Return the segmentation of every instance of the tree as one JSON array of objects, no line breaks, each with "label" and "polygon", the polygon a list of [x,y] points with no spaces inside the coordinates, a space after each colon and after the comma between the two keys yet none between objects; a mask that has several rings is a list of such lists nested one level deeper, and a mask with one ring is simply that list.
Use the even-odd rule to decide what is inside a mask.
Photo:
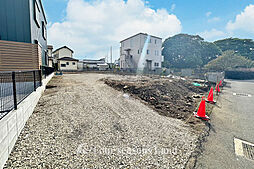
[{"label": "tree", "polygon": [[210,61],[216,58],[217,58],[217,56],[221,54],[221,50],[213,43],[207,42],[204,41],[204,39],[197,35],[178,34],[172,37],[170,37],[164,41],[163,46],[162,54],[164,57],[164,61],[163,66],[167,67],[180,68],[193,68],[202,67]]},{"label": "tree", "polygon": [[254,62],[250,60],[245,58],[245,57],[239,55],[239,54],[232,50],[228,50],[228,51],[223,52],[221,56],[218,57],[218,58],[211,61],[206,65],[205,64],[205,68],[207,68],[211,70],[222,71],[239,67],[249,68],[254,67]]},{"label": "tree", "polygon": [[246,57],[248,59],[254,60],[254,41],[251,39],[245,39],[231,38],[227,38],[229,39],[224,39],[213,42],[223,51],[232,50],[239,54],[240,55]]}]

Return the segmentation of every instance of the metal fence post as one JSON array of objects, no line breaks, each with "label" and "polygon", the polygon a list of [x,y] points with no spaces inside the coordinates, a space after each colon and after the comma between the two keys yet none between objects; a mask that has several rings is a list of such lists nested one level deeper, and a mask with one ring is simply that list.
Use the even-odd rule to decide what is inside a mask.
[{"label": "metal fence post", "polygon": [[34,91],[36,91],[36,73],[37,72],[33,71],[33,75],[34,87]]},{"label": "metal fence post", "polygon": [[41,87],[42,85],[42,73],[41,69],[37,71],[40,71],[38,72],[39,74],[39,82]]},{"label": "metal fence post", "polygon": [[14,105],[14,109],[17,110],[17,99],[16,86],[15,72],[12,72],[12,76],[13,88],[13,95]]}]

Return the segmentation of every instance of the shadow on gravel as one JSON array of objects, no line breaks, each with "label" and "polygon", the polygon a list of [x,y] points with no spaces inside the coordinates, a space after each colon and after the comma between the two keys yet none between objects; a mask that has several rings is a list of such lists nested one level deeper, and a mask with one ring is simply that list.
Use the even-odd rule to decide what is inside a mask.
[{"label": "shadow on gravel", "polygon": [[53,85],[52,85],[48,85],[47,84],[46,89],[50,89],[58,87]]}]

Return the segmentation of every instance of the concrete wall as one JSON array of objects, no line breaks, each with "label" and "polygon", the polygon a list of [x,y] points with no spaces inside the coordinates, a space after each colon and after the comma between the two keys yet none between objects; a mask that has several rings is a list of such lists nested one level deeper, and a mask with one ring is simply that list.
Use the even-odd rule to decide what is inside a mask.
[{"label": "concrete wall", "polygon": [[194,70],[192,69],[181,69],[181,75],[184,76],[191,76],[193,74]]},{"label": "concrete wall", "polygon": [[18,137],[25,125],[27,120],[28,120],[31,115],[41,96],[45,89],[46,85],[50,80],[53,76],[55,74],[52,74],[43,80],[43,84],[41,87],[37,88],[36,92],[34,92],[31,94],[23,101],[18,105],[18,109],[10,112],[2,119],[0,121],[0,168],[3,168],[4,165],[7,160],[9,155],[11,152],[15,144]]},{"label": "concrete wall", "polygon": [[218,82],[221,80],[224,80],[224,72],[210,72],[206,73],[206,78],[208,81],[209,82],[217,83]]}]

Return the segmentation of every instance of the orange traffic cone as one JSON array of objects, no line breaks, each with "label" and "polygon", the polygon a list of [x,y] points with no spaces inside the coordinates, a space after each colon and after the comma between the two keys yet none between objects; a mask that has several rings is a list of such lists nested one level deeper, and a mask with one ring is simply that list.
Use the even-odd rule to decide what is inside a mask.
[{"label": "orange traffic cone", "polygon": [[213,104],[217,103],[216,102],[215,100],[214,102],[213,93],[213,87],[211,87],[209,94],[207,98],[206,102]]},{"label": "orange traffic cone", "polygon": [[221,91],[218,84],[216,86],[216,92],[218,93],[222,92]]},{"label": "orange traffic cone", "polygon": [[222,86],[222,80],[220,80],[219,85],[220,86]]},{"label": "orange traffic cone", "polygon": [[205,121],[209,120],[209,117],[206,115],[205,100],[203,96],[197,112],[194,112],[194,116],[203,120],[207,120]]}]

